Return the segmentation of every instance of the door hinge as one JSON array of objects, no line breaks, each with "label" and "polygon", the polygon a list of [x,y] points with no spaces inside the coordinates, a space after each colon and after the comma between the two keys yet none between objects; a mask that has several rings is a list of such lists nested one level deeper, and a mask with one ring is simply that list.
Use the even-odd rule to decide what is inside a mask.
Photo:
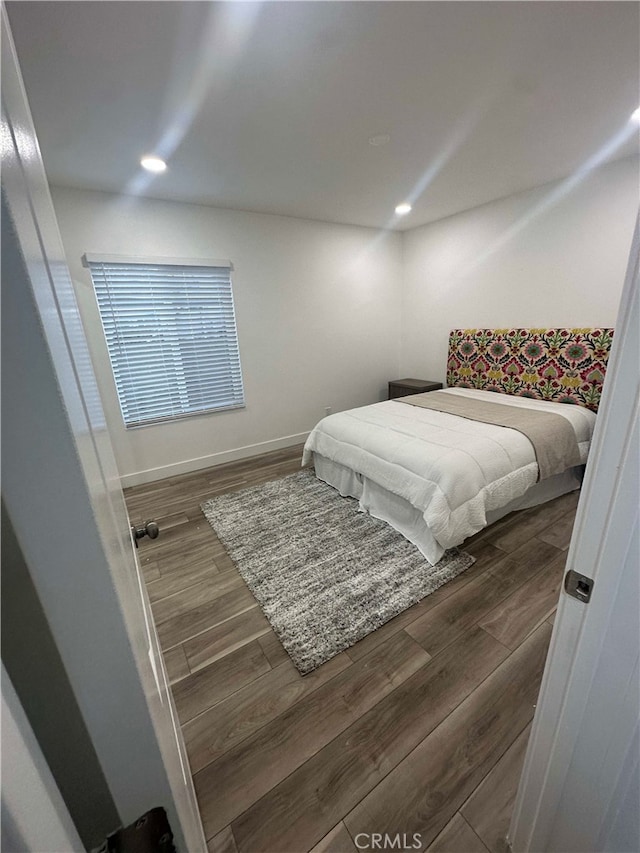
[{"label": "door hinge", "polygon": [[564,583],[564,588],[566,593],[584,603],[588,603],[591,596],[594,584],[594,580],[573,570],[568,570],[565,576]]}]

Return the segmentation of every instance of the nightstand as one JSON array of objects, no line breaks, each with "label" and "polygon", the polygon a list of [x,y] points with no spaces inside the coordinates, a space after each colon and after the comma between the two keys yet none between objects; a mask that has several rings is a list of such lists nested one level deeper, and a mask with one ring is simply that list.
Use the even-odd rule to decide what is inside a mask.
[{"label": "nightstand", "polygon": [[405,396],[442,389],[443,386],[441,382],[436,382],[428,380],[409,378],[390,381],[388,384],[388,399],[392,399]]}]

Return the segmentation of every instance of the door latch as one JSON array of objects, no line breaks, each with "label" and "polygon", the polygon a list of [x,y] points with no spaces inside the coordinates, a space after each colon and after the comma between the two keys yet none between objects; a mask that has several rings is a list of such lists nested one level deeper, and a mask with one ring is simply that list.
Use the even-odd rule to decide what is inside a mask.
[{"label": "door latch", "polygon": [[148,535],[150,539],[156,539],[159,535],[159,527],[157,523],[153,521],[148,521],[142,526],[137,528],[133,525],[131,525],[131,534],[136,548],[138,548],[138,540]]},{"label": "door latch", "polygon": [[566,593],[584,603],[588,603],[590,599],[594,584],[594,580],[573,570],[568,570],[565,576],[564,583],[564,588]]}]

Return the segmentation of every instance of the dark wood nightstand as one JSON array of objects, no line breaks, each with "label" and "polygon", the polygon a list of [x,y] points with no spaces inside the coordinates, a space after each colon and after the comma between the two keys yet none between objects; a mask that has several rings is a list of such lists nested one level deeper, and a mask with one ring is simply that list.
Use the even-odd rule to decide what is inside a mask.
[{"label": "dark wood nightstand", "polygon": [[426,380],[409,378],[390,381],[388,384],[388,399],[389,399],[442,389],[443,383]]}]

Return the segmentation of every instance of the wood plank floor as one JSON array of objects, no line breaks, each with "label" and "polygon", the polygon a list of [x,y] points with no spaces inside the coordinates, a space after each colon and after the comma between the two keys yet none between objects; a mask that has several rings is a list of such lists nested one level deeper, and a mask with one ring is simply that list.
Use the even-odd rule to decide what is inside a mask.
[{"label": "wood plank floor", "polygon": [[304,678],[299,675],[199,507],[207,498],[281,477],[300,469],[301,446],[125,490],[125,495],[133,523],[156,519],[162,532],[156,541],[142,540],[139,554],[188,752],[210,853],[356,853],[374,833],[404,836],[405,847],[437,853],[506,853],[505,839],[542,674],[578,496],[575,492],[542,506],[512,514],[464,543],[477,562],[466,572]]}]

